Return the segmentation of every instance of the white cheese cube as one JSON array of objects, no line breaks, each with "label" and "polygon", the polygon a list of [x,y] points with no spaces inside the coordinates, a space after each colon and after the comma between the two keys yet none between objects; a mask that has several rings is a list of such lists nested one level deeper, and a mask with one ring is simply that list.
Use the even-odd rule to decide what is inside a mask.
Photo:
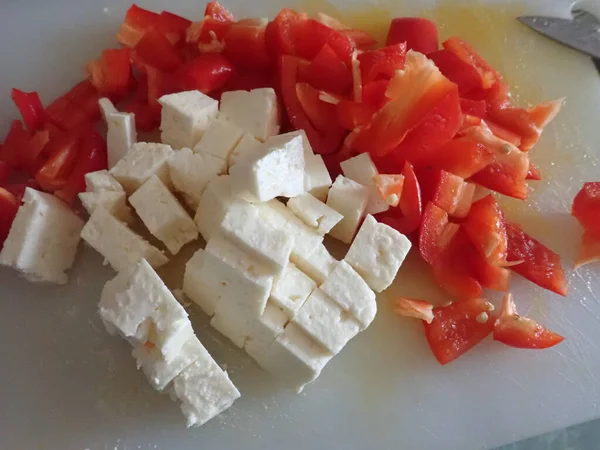
[{"label": "white cheese cube", "polygon": [[167,361],[157,349],[151,344],[136,344],[133,349],[132,354],[136,360],[138,368],[142,368],[145,375],[152,386],[158,390],[162,390],[178,375],[191,364],[200,359],[209,362],[213,360],[195,335],[191,327],[189,329],[190,334],[187,340],[183,344],[179,352],[171,361]]},{"label": "white cheese cube", "polygon": [[300,327],[310,336],[322,345],[333,354],[337,354],[346,344],[351,339],[360,331],[359,323],[323,292],[319,289],[315,289],[294,317],[292,322]]},{"label": "white cheese cube", "polygon": [[306,193],[290,199],[286,206],[291,210],[308,226],[316,230],[321,235],[325,235],[339,222],[343,219],[343,216],[327,205],[310,194]]},{"label": "white cheese cube", "polygon": [[279,196],[288,197],[294,197],[304,192],[304,167],[303,138],[298,134],[285,139],[277,139],[277,142],[271,145],[271,139],[267,140],[262,147],[262,153],[258,158],[234,165],[230,170],[232,178],[232,187],[234,194],[239,195],[250,201],[265,202]]},{"label": "white cheese cube", "polygon": [[230,155],[242,137],[243,133],[242,129],[230,122],[220,119],[215,119],[210,124],[203,136],[193,150],[196,153],[211,155],[218,158],[223,161],[224,172],[227,168]]},{"label": "white cheese cube", "polygon": [[221,99],[219,118],[229,121],[241,128],[245,132],[252,134],[257,140],[264,141],[271,136],[279,134],[279,118],[277,97],[275,91],[271,88],[261,88],[250,91],[232,91],[224,92]]},{"label": "white cheese cube", "polygon": [[210,97],[195,90],[166,95],[160,98],[158,102],[162,105],[161,122],[160,129],[162,142],[171,145],[174,149],[189,148],[194,148],[207,129],[212,120],[218,115],[218,102]]},{"label": "white cheese cube", "polygon": [[337,261],[329,252],[325,246],[321,243],[306,257],[296,256],[294,259],[296,265],[305,273],[319,284],[322,284],[333,271],[337,263]]},{"label": "white cheese cube", "polygon": [[257,140],[251,133],[245,133],[244,134],[229,156],[228,166],[230,167],[240,162],[246,162],[255,159],[261,155],[262,149],[262,142]]},{"label": "white cheese cube", "polygon": [[364,216],[369,197],[369,192],[368,188],[341,175],[336,178],[334,183],[329,191],[326,204],[344,216],[342,220],[331,230],[330,235],[335,238],[347,244],[351,243],[361,221]]},{"label": "white cheese cube", "polygon": [[91,216],[97,207],[104,208],[120,220],[126,223],[132,223],[135,219],[131,210],[127,205],[126,195],[124,191],[106,191],[102,192],[83,192],[78,194],[79,198],[87,212]]},{"label": "white cheese cube", "polygon": [[104,192],[108,191],[113,192],[124,192],[123,188],[117,180],[106,170],[99,170],[101,171],[90,172],[85,175],[86,191],[96,193]]},{"label": "white cheese cube", "polygon": [[381,292],[390,286],[411,247],[411,241],[396,230],[383,223],[378,223],[373,216],[367,215],[344,260],[349,264],[359,273],[374,291]]},{"label": "white cheese cube", "polygon": [[293,213],[281,202],[276,199],[274,199],[267,202],[261,203],[253,203],[254,207],[257,208],[260,219],[267,223],[276,229],[281,229],[290,220],[290,216],[294,217]]},{"label": "white cheese cube", "polygon": [[326,166],[321,155],[314,155],[306,156],[305,154],[305,190],[318,199],[322,201],[326,200],[329,189],[332,184],[332,181]]},{"label": "white cheese cube", "polygon": [[165,185],[171,186],[169,175],[168,161],[172,155],[173,151],[170,146],[162,144],[146,143],[136,143],[126,155],[110,170],[110,174],[120,183],[128,194],[133,193],[152,176],[155,175],[162,180]]},{"label": "white cheese cube", "polygon": [[272,136],[267,139],[268,145],[273,146],[280,146],[284,145],[292,139],[292,138],[299,137],[302,139],[302,144],[303,152],[305,159],[309,157],[314,155],[313,151],[307,136],[304,130],[298,130]]},{"label": "white cheese cube", "polygon": [[184,148],[174,153],[169,160],[170,178],[176,190],[182,193],[187,203],[192,209],[196,210],[200,201],[203,191],[210,180],[223,173],[223,161],[214,156],[206,154],[194,154],[189,148]]},{"label": "white cheese cube", "polygon": [[290,260],[300,267],[300,263],[308,258],[323,241],[323,236],[319,235],[316,231],[308,227],[299,219],[294,215],[280,230],[295,238],[294,239]]},{"label": "white cheese cube", "polygon": [[167,263],[168,259],[163,252],[153,246],[133,231],[103,208],[97,208],[81,231],[81,237],[92,247],[101,254],[116,272],[128,271],[143,259],[147,260],[152,267],[158,267]]},{"label": "white cheese cube", "polygon": [[145,225],[152,234],[164,243],[172,254],[177,254],[184,245],[198,238],[198,231],[192,219],[174,196],[158,177],[152,176],[128,199]]},{"label": "white cheese cube", "polygon": [[211,326],[228,339],[239,348],[243,348],[247,337],[249,335],[251,323],[257,317],[250,316],[247,310],[241,308],[237,302],[228,298],[222,298],[215,307],[215,313],[210,322]]},{"label": "white cheese cube", "polygon": [[214,232],[219,229],[222,222],[228,210],[233,203],[237,201],[232,193],[231,184],[231,179],[229,175],[223,175],[215,178],[208,183],[201,197],[194,220],[198,229],[205,240],[209,240]]},{"label": "white cheese cube", "polygon": [[343,172],[346,177],[361,184],[369,189],[369,200],[367,205],[366,212],[370,214],[375,214],[389,210],[389,206],[385,200],[381,198],[377,186],[375,185],[374,178],[379,173],[369,154],[370,153],[363,153],[344,161],[340,165]]},{"label": "white cheese cube", "polygon": [[295,266],[291,262],[276,279],[273,285],[270,298],[272,302],[281,308],[292,318],[295,314],[302,306],[311,293],[317,286],[315,282]]},{"label": "white cheese cube", "polygon": [[220,414],[231,406],[236,399],[240,397],[240,394],[227,375],[216,363],[207,364],[203,361],[198,361],[192,364],[173,380],[175,395],[182,401],[181,410],[186,417],[188,427],[195,426],[200,426]]},{"label": "white cheese cube", "polygon": [[117,112],[108,114],[106,118],[107,126],[107,136],[106,140],[107,146],[108,168],[114,167],[125,155],[130,150],[137,140],[137,135],[135,123],[135,116],[131,113],[126,113]]},{"label": "white cheese cube", "polygon": [[323,368],[334,355],[310,337],[296,324],[290,323],[285,328],[283,333],[277,337],[266,353],[256,360],[262,368],[292,385],[300,392],[306,384],[317,378]]},{"label": "white cheese cube", "polygon": [[205,259],[205,253],[203,249],[199,249],[186,264],[183,281],[183,291],[186,296],[200,307],[206,314],[210,316],[214,315],[215,306],[218,299],[216,295],[211,295],[205,288],[205,282],[203,278],[207,276],[203,273],[203,267]]},{"label": "white cheese cube", "polygon": [[260,218],[258,209],[251,204],[238,202],[231,205],[222,222],[221,229],[224,235],[251,255],[270,267],[276,273],[280,273],[287,264],[294,244],[294,236],[273,227]]},{"label": "white cheese cube", "polygon": [[249,355],[256,360],[263,358],[269,348],[278,336],[283,333],[284,328],[290,319],[283,309],[277,306],[273,303],[269,301],[266,306],[264,312],[252,326],[244,344],[244,348]]},{"label": "white cheese cube", "polygon": [[67,282],[66,272],[73,264],[84,223],[68,206],[52,195],[40,192],[30,188],[26,188],[23,198],[23,203],[18,210],[0,254],[0,265],[11,267],[22,272],[29,281],[63,284]]},{"label": "white cheese cube", "polygon": [[110,333],[116,330],[134,344],[146,345],[150,347],[154,346],[167,362],[173,361],[180,353],[182,347],[193,333],[187,314],[147,261],[141,260],[131,272],[122,272],[107,283],[103,289],[99,305],[99,313]]},{"label": "white cheese cube", "polygon": [[349,313],[362,325],[362,329],[368,327],[376,315],[377,309],[375,294],[356,271],[346,261],[339,261],[332,272],[327,279],[319,288],[345,310]]},{"label": "white cheese cube", "polygon": [[110,99],[106,98],[101,98],[98,100],[98,104],[104,120],[107,124],[107,118],[110,114],[114,113],[118,113],[118,111],[113,104]]}]

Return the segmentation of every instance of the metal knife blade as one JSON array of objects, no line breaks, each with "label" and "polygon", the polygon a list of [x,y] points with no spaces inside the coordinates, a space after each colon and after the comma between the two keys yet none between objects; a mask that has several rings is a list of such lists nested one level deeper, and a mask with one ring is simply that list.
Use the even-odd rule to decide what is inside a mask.
[{"label": "metal knife blade", "polygon": [[567,46],[584,53],[595,58],[600,58],[600,24],[591,14],[587,13],[579,16],[572,20],[551,17],[539,16],[524,16],[517,18],[523,23],[537,32]]}]

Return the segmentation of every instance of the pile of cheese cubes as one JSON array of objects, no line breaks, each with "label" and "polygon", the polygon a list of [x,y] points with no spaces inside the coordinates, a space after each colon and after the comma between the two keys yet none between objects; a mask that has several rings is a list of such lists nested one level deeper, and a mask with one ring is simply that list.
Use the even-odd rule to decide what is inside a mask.
[{"label": "pile of cheese cubes", "polygon": [[[240,394],[196,338],[186,313],[153,269],[166,264],[184,246],[202,236],[207,243],[186,264],[182,291],[210,317],[212,326],[255,359],[259,365],[299,390],[316,378],[329,360],[355,335],[369,326],[377,311],[375,295],[390,286],[410,247],[410,241],[393,229],[376,221],[372,215],[389,208],[373,184],[377,171],[368,154],[360,155],[341,164],[345,175],[332,182],[321,156],[314,154],[303,131],[280,134],[276,93],[271,89],[225,92],[219,102],[196,91],[182,92],[162,97],[161,143],[136,142],[133,115],[119,112],[105,99],[100,102],[108,127],[109,170],[86,175],[87,191],[79,196],[90,217],[80,234],[119,274],[104,287],[99,311],[109,331],[123,335],[133,345],[133,355],[155,389],[172,391],[180,400],[189,425],[200,425],[230,406]],[[351,246],[342,262],[333,258],[322,242],[326,233]],[[129,226],[139,220],[162,245],[153,245]]]}]

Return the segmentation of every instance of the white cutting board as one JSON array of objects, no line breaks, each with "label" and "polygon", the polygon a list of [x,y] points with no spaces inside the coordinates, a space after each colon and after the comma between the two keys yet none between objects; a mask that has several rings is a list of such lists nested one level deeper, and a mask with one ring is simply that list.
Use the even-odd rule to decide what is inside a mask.
[{"label": "white cutting board", "polygon": [[[527,211],[522,211],[519,202],[507,202],[509,214],[564,257],[570,283],[570,296],[565,300],[514,277],[513,288],[520,310],[567,337],[564,343],[549,351],[518,351],[487,341],[448,367],[440,367],[430,354],[419,322],[393,316],[390,307],[391,292],[379,299],[380,310],[373,326],[350,344],[300,396],[284,389],[209,328],[198,311],[191,314],[198,334],[220,363],[225,364],[243,396],[227,413],[199,429],[186,429],[177,405],[166,396],[155,393],[134,366],[127,343],[108,336],[94,311],[104,281],[114,275],[89,248],[81,252],[68,287],[43,287],[29,284],[8,270],[0,269],[0,449],[249,449],[423,449],[442,448],[466,450],[488,448],[600,416],[600,316],[598,264],[573,274],[570,268],[581,231],[568,214],[570,202],[583,180],[600,180],[597,160],[600,155],[600,78],[587,58],[547,41],[502,17],[524,11],[565,12],[564,3],[540,1],[493,10],[496,20],[477,26],[475,16],[460,20],[438,13],[443,34],[458,33],[470,39],[515,85],[519,99],[535,101],[567,96],[566,107],[532,155],[545,177],[532,194]],[[38,89],[47,101],[81,78],[80,65],[114,42],[112,36],[128,5],[123,0],[4,0],[0,8],[0,129],[4,133],[16,112],[9,99],[9,88]],[[442,298],[432,285],[427,268],[413,256],[401,271],[394,290],[405,295]],[[288,4],[274,1],[224,1],[239,16],[270,15]],[[203,8],[202,0],[139,1],[146,8],[167,9],[199,19]],[[393,14],[417,14],[417,6],[405,7],[393,2],[379,6]]]}]

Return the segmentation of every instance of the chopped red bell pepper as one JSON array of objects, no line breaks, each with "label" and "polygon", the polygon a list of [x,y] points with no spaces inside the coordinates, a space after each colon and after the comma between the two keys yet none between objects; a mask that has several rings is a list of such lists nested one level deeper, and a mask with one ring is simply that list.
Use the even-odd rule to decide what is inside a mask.
[{"label": "chopped red bell pepper", "polygon": [[435,169],[441,169],[456,175],[465,179],[469,178],[490,164],[494,161],[494,154],[483,145],[466,138],[451,139],[452,140],[440,148],[430,166]]},{"label": "chopped red bell pepper", "polygon": [[426,54],[436,51],[439,46],[438,31],[435,23],[427,19],[423,18],[402,17],[404,18],[397,18],[392,20],[388,33],[386,41],[387,46],[400,43],[406,43],[407,49],[414,50]]},{"label": "chopped red bell pepper", "polygon": [[169,12],[165,11],[161,12],[156,21],[155,27],[160,33],[164,35],[171,44],[176,45],[185,41],[186,31],[192,22],[190,20]]},{"label": "chopped red bell pepper", "polygon": [[[182,58],[175,47],[170,43],[164,35],[154,28],[149,28],[131,51],[131,58],[138,69],[142,69],[146,66],[150,66],[162,71],[171,72],[175,70],[181,66],[183,62]],[[96,86],[101,93],[103,91]]]},{"label": "chopped red bell pepper", "polygon": [[479,73],[472,64],[464,61],[451,51],[442,49],[434,52],[427,55],[436,65],[442,73],[450,80],[458,85],[459,93],[462,95],[466,94],[481,86],[481,77]]},{"label": "chopped red bell pepper", "polygon": [[76,162],[80,147],[81,137],[85,130],[90,130],[89,125],[82,128],[70,131],[59,138],[53,140],[48,144],[51,148],[49,157],[45,163],[39,168],[35,175],[35,179],[42,189],[48,192],[53,192],[61,188],[65,185],[67,179],[71,173]]},{"label": "chopped red bell pepper", "polygon": [[481,55],[477,53],[471,45],[465,41],[456,37],[452,37],[443,43],[444,48],[455,55],[466,64],[470,65],[476,70],[480,77],[480,83],[479,87],[483,89],[490,89],[498,81],[502,81],[502,77],[491,65],[487,63]]},{"label": "chopped red bell pepper", "polygon": [[311,63],[300,65],[299,78],[303,81],[307,82],[316,88],[342,95],[346,94],[352,86],[352,73],[346,64],[342,61],[328,44],[325,44]]},{"label": "chopped red bell pepper", "polygon": [[18,155],[22,148],[26,148],[30,137],[29,133],[25,129],[22,122],[18,120],[13,120],[8,134],[0,150],[0,160],[5,161],[13,167],[18,167]]},{"label": "chopped red bell pepper", "polygon": [[42,127],[46,120],[45,110],[44,109],[39,96],[37,92],[24,92],[13,88],[11,94],[11,98],[19,110],[25,124],[30,132],[34,132]]},{"label": "chopped red bell pepper", "polygon": [[471,209],[468,215],[462,225],[474,246],[477,250],[490,264],[501,265],[506,262],[507,254],[507,236],[504,215],[498,203],[492,195],[488,195],[472,204]]},{"label": "chopped red bell pepper", "polygon": [[105,169],[107,168],[107,152],[106,143],[103,137],[99,135],[96,131],[90,129],[90,132],[81,138],[79,153],[77,156],[76,161],[70,174],[62,187],[55,192],[56,196],[64,201],[68,204],[72,204],[79,192],[84,192],[86,188],[85,179],[86,174],[92,172]]},{"label": "chopped red bell pepper", "polygon": [[291,9],[283,8],[277,15],[267,26],[265,30],[265,38],[268,48],[272,54],[276,56],[283,55],[294,55],[295,53],[292,30],[296,23],[301,20],[300,15]]},{"label": "chopped red bell pepper", "polygon": [[67,101],[77,106],[86,114],[87,118],[90,122],[94,122],[100,118],[100,111],[98,101],[102,96],[91,83],[90,79],[86,79],[77,84],[66,93],[63,96]]},{"label": "chopped red bell pepper", "polygon": [[349,131],[359,127],[368,126],[371,122],[375,113],[377,111],[375,107],[366,103],[350,101],[352,100],[341,99],[336,106],[336,111],[337,119],[340,125]]},{"label": "chopped red bell pepper", "polygon": [[507,258],[508,262],[522,262],[509,268],[515,272],[532,282],[544,288],[557,293],[565,297],[567,293],[567,286],[564,271],[561,264],[560,256],[532,237],[525,233],[519,225],[506,221],[506,228],[508,241],[508,254]]},{"label": "chopped red bell pepper", "polygon": [[[0,160],[0,184],[4,185],[7,181],[12,172],[12,166],[6,161]],[[1,149],[0,151],[0,155],[2,153]]]},{"label": "chopped red bell pepper", "polygon": [[265,38],[265,28],[261,26],[251,25],[233,24],[224,37],[225,44],[224,51],[224,55],[237,67],[255,69],[266,69],[270,67],[274,64],[274,60],[268,50]]},{"label": "chopped red bell pepper", "polygon": [[173,82],[180,91],[197,90],[206,94],[222,89],[229,81],[234,71],[233,66],[229,60],[220,54],[202,54],[193,60],[186,63],[175,73]]},{"label": "chopped red bell pepper", "polygon": [[418,179],[411,164],[407,162],[401,172],[404,177],[404,182],[399,204],[397,208],[392,208],[386,213],[381,218],[383,222],[397,230],[403,234],[408,235],[419,229],[421,221],[423,204],[421,200],[421,191]]},{"label": "chopped red bell pepper", "polygon": [[574,198],[572,206],[571,214],[577,219],[584,229],[584,230],[600,238],[600,182],[586,182]]},{"label": "chopped red bell pepper", "polygon": [[531,180],[538,181],[542,179],[541,172],[539,168],[535,165],[532,163],[530,163],[526,178],[527,180]]},{"label": "chopped red bell pepper", "polygon": [[150,132],[156,129],[159,125],[161,117],[160,114],[160,109],[154,108],[149,105],[147,101],[134,99],[124,104],[122,108],[123,111],[133,113],[135,116],[136,129],[140,131]]},{"label": "chopped red bell pepper", "polygon": [[232,13],[223,6],[216,0],[214,0],[206,4],[206,6],[204,15],[212,18],[219,21],[224,22],[234,22],[235,19]]},{"label": "chopped red bell pepper", "polygon": [[360,64],[361,78],[363,85],[382,78],[390,80],[397,70],[402,70],[404,66],[406,54],[406,43],[403,42],[374,50],[370,50],[360,53],[357,58]]},{"label": "chopped red bell pepper", "polygon": [[82,108],[66,99],[65,97],[60,97],[46,107],[46,114],[49,121],[57,127],[64,131],[76,128],[89,121],[89,116]]},{"label": "chopped red bell pepper", "polygon": [[137,44],[144,34],[146,30],[157,24],[159,17],[157,13],[141,8],[134,4],[127,11],[124,22],[116,36],[118,41],[125,46],[132,48]]},{"label": "chopped red bell pepper", "polygon": [[453,214],[459,202],[465,183],[463,178],[442,170],[433,170],[425,169],[417,172],[417,175],[421,189],[422,200],[423,204],[431,202],[449,214]]},{"label": "chopped red bell pepper", "polygon": [[362,90],[362,102],[373,107],[377,110],[381,109],[389,100],[385,95],[389,82],[390,81],[384,80],[378,80],[363,85]]},{"label": "chopped red bell pepper", "polygon": [[460,101],[461,109],[464,114],[481,118],[485,118],[487,114],[487,105],[485,101],[481,100],[477,101],[473,100],[463,99],[461,97]]},{"label": "chopped red bell pepper", "polygon": [[354,49],[354,44],[346,35],[323,24],[313,19],[304,19],[292,22],[291,33],[294,54],[304,59],[313,60],[325,44],[328,44],[339,58],[349,67],[352,53]]},{"label": "chopped red bell pepper", "polygon": [[595,262],[600,260],[600,238],[595,233],[585,230],[584,231],[581,240],[576,259],[574,264],[574,268],[577,269],[587,264]]},{"label": "chopped red bell pepper", "polygon": [[296,94],[306,116],[317,131],[321,133],[335,133],[342,136],[343,131],[338,123],[336,115],[336,105],[321,101],[319,97],[319,91],[307,83],[296,83]]},{"label": "chopped red bell pepper", "polygon": [[0,186],[0,248],[3,246],[5,241],[8,236],[11,227],[20,205],[14,195],[6,189]]},{"label": "chopped red bell pepper", "polygon": [[448,245],[449,239],[442,243],[442,237],[446,238],[445,231],[449,224],[447,212],[440,208],[432,202],[426,204],[422,219],[419,236],[419,250],[422,258],[428,263],[433,265],[437,260],[444,249],[444,245]]},{"label": "chopped red bell pepper", "polygon": [[147,93],[147,102],[150,109],[156,116],[160,117],[161,107],[157,100],[164,95],[175,92],[175,84],[172,75],[161,71],[152,67],[146,67]]},{"label": "chopped red bell pepper", "polygon": [[[127,48],[104,50],[100,58],[89,63],[86,67],[89,73],[91,83],[100,94],[113,97],[118,99],[125,95],[132,82],[132,74],[130,60],[130,50]],[[145,39],[143,38],[136,46],[136,48]],[[144,37],[148,34],[147,32]]]},{"label": "chopped red bell pepper", "polygon": [[493,331],[495,318],[491,312],[491,304],[481,297],[453,303],[447,306],[442,306],[433,308],[434,319],[430,324],[424,323],[427,340],[434,355],[440,364],[444,365],[456,359],[474,347]]},{"label": "chopped red bell pepper", "polygon": [[512,347],[524,349],[544,349],[552,347],[563,341],[564,337],[543,327],[531,319],[519,316],[511,294],[509,293],[504,296],[501,313],[494,326],[493,333],[493,339]]}]

